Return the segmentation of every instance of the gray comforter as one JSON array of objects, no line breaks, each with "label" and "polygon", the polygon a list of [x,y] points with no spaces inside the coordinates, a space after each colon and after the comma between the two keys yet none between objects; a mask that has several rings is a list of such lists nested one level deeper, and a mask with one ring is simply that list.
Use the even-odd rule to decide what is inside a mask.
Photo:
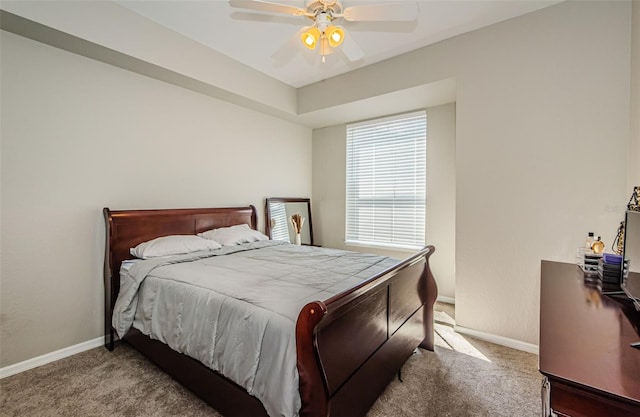
[{"label": "gray comforter", "polygon": [[152,338],[162,341],[175,350],[194,358],[240,385],[261,401],[270,416],[297,416],[300,408],[296,362],[295,325],[300,309],[309,302],[326,299],[395,264],[395,259],[367,254],[269,241],[261,241],[210,251],[137,262],[130,267],[121,269],[121,287],[113,315],[113,325],[121,338],[133,326]]}]

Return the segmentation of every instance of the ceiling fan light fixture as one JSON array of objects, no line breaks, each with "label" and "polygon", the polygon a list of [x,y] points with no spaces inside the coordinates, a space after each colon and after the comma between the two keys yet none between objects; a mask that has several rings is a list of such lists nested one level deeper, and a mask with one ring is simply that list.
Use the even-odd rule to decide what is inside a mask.
[{"label": "ceiling fan light fixture", "polygon": [[320,38],[320,32],[318,28],[313,26],[302,32],[301,38],[302,42],[308,49],[314,50]]},{"label": "ceiling fan light fixture", "polygon": [[343,28],[339,26],[329,26],[325,31],[328,41],[330,46],[335,48],[342,44],[345,36],[345,33]]}]

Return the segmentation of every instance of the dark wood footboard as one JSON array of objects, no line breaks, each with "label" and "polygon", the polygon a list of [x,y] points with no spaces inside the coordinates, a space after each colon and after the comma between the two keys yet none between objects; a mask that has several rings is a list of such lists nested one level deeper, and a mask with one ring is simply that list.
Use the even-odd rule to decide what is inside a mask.
[{"label": "dark wood footboard", "polygon": [[297,324],[297,339],[298,367],[300,375],[300,390],[303,400],[300,415],[306,417],[337,416],[363,417],[417,346],[432,350],[434,342],[433,321],[433,305],[437,296],[437,287],[429,266],[429,257],[436,249],[432,246],[427,246],[417,254],[355,287],[324,302],[309,303],[300,313]]}]

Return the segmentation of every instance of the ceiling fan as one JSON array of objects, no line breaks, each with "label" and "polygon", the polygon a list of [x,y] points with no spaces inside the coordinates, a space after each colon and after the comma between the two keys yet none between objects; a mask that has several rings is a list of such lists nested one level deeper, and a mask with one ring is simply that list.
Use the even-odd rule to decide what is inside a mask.
[{"label": "ceiling fan", "polygon": [[[343,7],[342,0],[305,0],[305,8],[289,5],[269,2],[261,0],[230,0],[229,4],[233,7],[306,17],[313,21],[312,25],[303,28],[301,32],[301,40],[304,46],[312,50],[318,47],[324,64],[325,57],[342,44],[348,36],[343,27],[334,24],[342,19],[347,22],[370,21],[415,21],[418,13],[418,6],[416,2],[401,2]],[[349,60],[355,61],[364,57],[364,51],[350,38],[347,43],[343,46],[342,51]]]}]

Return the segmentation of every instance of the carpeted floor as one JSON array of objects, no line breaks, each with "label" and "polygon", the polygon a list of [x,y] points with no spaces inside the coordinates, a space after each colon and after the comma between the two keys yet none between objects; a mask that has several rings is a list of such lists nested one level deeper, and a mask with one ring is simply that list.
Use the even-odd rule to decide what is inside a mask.
[{"label": "carpeted floor", "polygon": [[[402,369],[403,382],[394,379],[369,412],[368,417],[403,416],[407,417],[422,416],[493,416],[525,417],[540,415],[540,395],[541,375],[537,372],[538,356],[481,341],[453,332],[454,310],[452,306],[436,303],[436,352],[420,350],[409,359]],[[0,416],[49,416],[71,417],[136,416],[146,417],[179,416],[201,416],[220,417],[218,413],[170,378],[129,346],[121,345],[112,352],[102,348],[96,348],[50,364],[0,380]]]}]

